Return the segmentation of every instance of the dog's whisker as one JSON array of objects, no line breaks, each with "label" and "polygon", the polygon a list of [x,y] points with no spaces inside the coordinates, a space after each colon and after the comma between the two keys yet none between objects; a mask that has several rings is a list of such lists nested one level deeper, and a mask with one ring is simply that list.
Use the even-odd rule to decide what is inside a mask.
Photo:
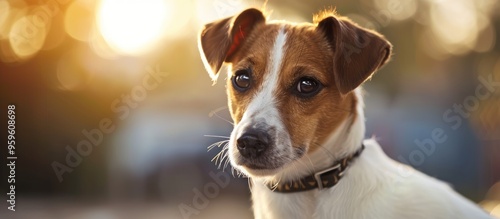
[{"label": "dog's whisker", "polygon": [[235,168],[231,166],[231,173],[234,179],[235,177],[236,179],[235,174]]},{"label": "dog's whisker", "polygon": [[221,140],[223,141],[216,142],[208,146],[207,149],[209,151],[216,147],[220,147],[222,144],[227,143],[230,141],[228,140]]},{"label": "dog's whisker", "polygon": [[309,157],[306,154],[305,157],[309,160],[310,166],[308,164],[301,160],[298,160],[298,163],[301,165],[305,166],[305,167],[311,174],[314,173],[313,164]]},{"label": "dog's whisker", "polygon": [[218,138],[229,139],[231,138],[229,136],[225,136],[213,135],[204,135],[204,137]]},{"label": "dog's whisker", "polygon": [[[223,171],[226,165],[227,167],[227,164],[226,164],[229,160],[227,150],[224,153],[224,154],[221,160],[220,161],[218,166],[220,166],[217,168],[223,167]],[[223,164],[224,162],[224,166]]]},{"label": "dog's whisker", "polygon": [[248,183],[248,186],[251,194],[253,191],[252,187],[254,186],[252,186],[253,184],[252,180],[249,176],[247,179]]},{"label": "dog's whisker", "polygon": [[308,155],[306,154],[305,156],[309,162],[310,166],[310,170],[312,174],[313,173],[315,172],[314,167],[314,165],[312,161]]},{"label": "dog's whisker", "polygon": [[224,170],[227,166],[228,166],[230,162],[229,158],[227,158],[223,168],[223,172]]},{"label": "dog's whisker", "polygon": [[225,153],[227,149],[223,148],[222,150],[213,157],[211,161],[213,162],[215,159],[215,162],[216,166],[218,162],[219,164],[219,161],[222,162],[221,159],[221,158],[223,155],[224,154],[228,154],[226,153]]},{"label": "dog's whisker", "polygon": [[217,153],[211,160],[211,162],[214,162],[215,159],[215,164],[217,164],[217,161],[221,155],[221,152]]},{"label": "dog's whisker", "polygon": [[[295,162],[292,162],[293,165],[295,169],[299,169],[298,168]],[[293,183],[295,180],[296,179],[292,179],[291,182]],[[305,165],[306,167],[308,166],[306,165]],[[300,161],[299,164],[301,163]]]},{"label": "dog's whisker", "polygon": [[315,146],[317,146],[323,150],[330,156],[335,159],[336,159],[336,156],[330,151],[322,145],[320,144],[315,143]]},{"label": "dog's whisker", "polygon": [[221,167],[224,160],[228,160],[227,157],[228,159],[228,155],[227,150],[223,150],[221,152],[223,151],[223,153],[224,151],[223,156],[219,163],[218,167],[220,170],[220,166]]},{"label": "dog's whisker", "polygon": [[245,177],[244,176],[244,175],[241,171],[237,170],[236,171],[239,178]]},{"label": "dog's whisker", "polygon": [[209,113],[209,117],[213,117],[214,115],[218,118],[232,125],[234,125],[234,123],[230,121],[229,120],[224,118],[217,114],[217,112],[221,111],[228,108],[227,106],[223,106],[225,107],[221,107],[214,110]]},{"label": "dog's whisker", "polygon": [[281,181],[281,177],[280,176],[274,185],[272,185],[272,189],[273,191],[277,189]]},{"label": "dog's whisker", "polygon": [[224,162],[223,168],[223,172],[224,172],[228,165],[229,161],[229,159],[225,159],[227,160]]},{"label": "dog's whisker", "polygon": [[207,147],[207,152],[211,150],[215,147],[216,147],[217,143],[214,143],[210,145]]},{"label": "dog's whisker", "polygon": [[[221,163],[222,163],[224,158],[222,154],[221,156],[221,158],[216,161],[218,162],[214,163],[217,165],[217,169],[220,169],[221,167]],[[222,151],[220,152],[222,153]]]}]

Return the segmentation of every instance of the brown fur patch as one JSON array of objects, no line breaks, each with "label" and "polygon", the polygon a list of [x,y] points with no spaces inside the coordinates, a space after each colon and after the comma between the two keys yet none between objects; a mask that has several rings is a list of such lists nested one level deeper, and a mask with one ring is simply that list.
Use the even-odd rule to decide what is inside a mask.
[{"label": "brown fur patch", "polygon": [[[262,84],[265,77],[266,72],[268,72],[267,66],[270,54],[270,50],[273,46],[274,42],[279,30],[279,26],[275,25],[260,25],[255,28],[254,33],[246,39],[245,44],[235,56],[233,59],[231,70],[232,69],[231,75],[227,77],[227,92],[231,115],[234,122],[238,124],[256,92],[261,89]],[[232,77],[237,70],[241,69],[245,69],[250,68],[252,72],[251,74],[252,80],[251,88],[243,93],[237,91],[233,88],[232,81]]]},{"label": "brown fur patch", "polygon": [[[291,136],[294,147],[304,147],[309,146],[308,154],[315,151],[338,126],[350,113],[350,95],[343,97],[338,91],[335,85],[335,79],[332,74],[333,58],[331,49],[324,39],[323,35],[315,30],[315,26],[289,26],[287,29],[287,40],[283,66],[279,80],[282,84],[280,83],[278,97],[279,103],[278,108],[285,124]],[[291,90],[295,89],[296,83],[301,77],[311,77],[316,79],[323,85],[323,89],[316,95],[310,98],[305,99],[290,93]]]}]

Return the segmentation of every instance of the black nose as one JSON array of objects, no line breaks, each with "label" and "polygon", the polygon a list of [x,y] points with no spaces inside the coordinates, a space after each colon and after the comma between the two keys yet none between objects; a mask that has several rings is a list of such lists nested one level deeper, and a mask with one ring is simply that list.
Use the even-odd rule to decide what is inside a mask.
[{"label": "black nose", "polygon": [[241,137],[237,139],[237,147],[240,153],[243,157],[250,158],[256,158],[262,154],[268,147],[270,142],[270,138],[268,134],[266,132],[254,130],[249,130],[241,135]]}]

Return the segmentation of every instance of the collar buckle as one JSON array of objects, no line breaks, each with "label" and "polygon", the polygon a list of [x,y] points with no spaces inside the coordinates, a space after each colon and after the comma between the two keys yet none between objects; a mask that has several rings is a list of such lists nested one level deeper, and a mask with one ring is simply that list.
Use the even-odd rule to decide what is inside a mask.
[{"label": "collar buckle", "polygon": [[342,176],[343,175],[343,171],[341,171],[341,165],[340,163],[334,166],[318,172],[314,174],[314,177],[315,179],[319,190],[321,190],[324,188],[323,185],[322,179],[322,175],[327,174],[333,171],[338,170],[338,176]]}]

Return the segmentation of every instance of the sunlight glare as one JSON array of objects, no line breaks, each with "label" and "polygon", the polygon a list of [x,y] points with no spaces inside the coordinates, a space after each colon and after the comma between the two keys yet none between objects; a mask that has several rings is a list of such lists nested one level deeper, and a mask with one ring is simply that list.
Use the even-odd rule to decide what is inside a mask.
[{"label": "sunlight glare", "polygon": [[172,8],[166,0],[147,0],[149,1],[133,0],[122,1],[120,0],[103,0],[100,6],[97,16],[97,20],[98,28],[105,40],[116,52],[131,55],[140,55],[145,53],[152,49],[155,44],[162,38],[167,28],[166,25],[171,17]]},{"label": "sunlight glare", "polygon": [[245,1],[210,1],[197,1],[196,8],[196,13],[200,27],[212,21],[232,16],[244,10],[248,6]]},{"label": "sunlight glare", "polygon": [[431,18],[433,22],[432,29],[442,41],[452,44],[470,44],[474,42],[477,36],[477,25],[478,23],[474,3],[466,0],[443,0],[435,4],[431,9]]},{"label": "sunlight glare", "polygon": [[417,10],[418,4],[419,3],[415,0],[374,0],[375,5],[380,12],[390,17],[390,19],[398,20],[400,21],[408,19],[414,16]]},{"label": "sunlight glare", "polygon": [[0,39],[1,39],[6,35],[5,32],[7,32],[4,27],[7,26],[6,22],[8,18],[10,10],[10,6],[8,2],[9,1],[0,1]]}]

